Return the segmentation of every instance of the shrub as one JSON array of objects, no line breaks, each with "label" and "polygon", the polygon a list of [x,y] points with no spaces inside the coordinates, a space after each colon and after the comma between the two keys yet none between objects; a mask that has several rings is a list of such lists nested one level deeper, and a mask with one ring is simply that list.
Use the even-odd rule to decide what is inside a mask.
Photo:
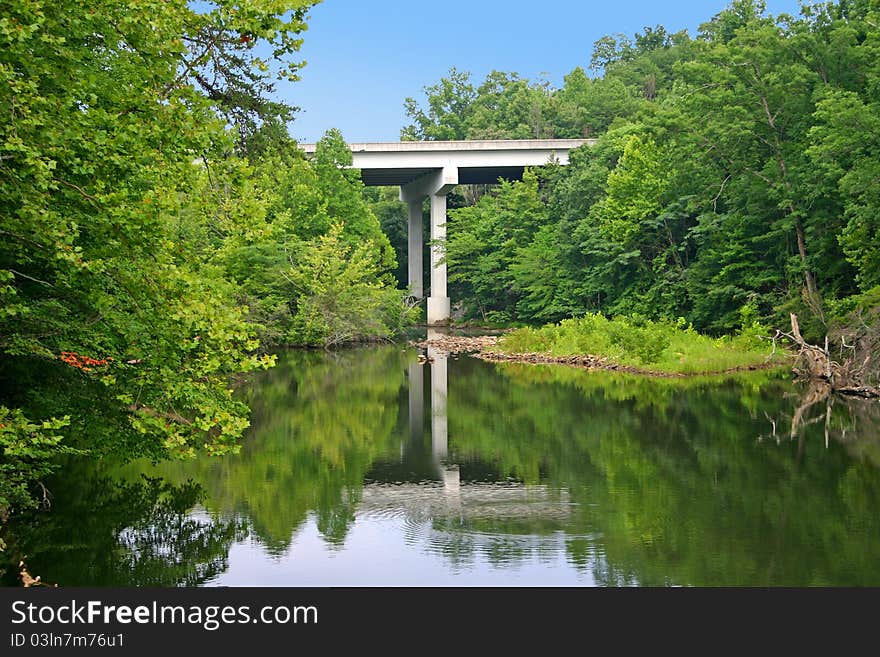
[{"label": "shrub", "polygon": [[569,319],[537,329],[531,328],[520,329],[507,335],[498,342],[497,350],[509,353],[542,352],[553,356],[588,355],[600,356],[620,364],[640,367],[649,366],[651,370],[688,373],[709,372],[763,363],[769,352],[769,344],[758,339],[757,334],[766,330],[754,321],[746,333],[733,339],[725,337],[716,340],[698,333],[682,319],[654,321],[636,314],[609,319],[600,314],[587,314],[581,317]]}]

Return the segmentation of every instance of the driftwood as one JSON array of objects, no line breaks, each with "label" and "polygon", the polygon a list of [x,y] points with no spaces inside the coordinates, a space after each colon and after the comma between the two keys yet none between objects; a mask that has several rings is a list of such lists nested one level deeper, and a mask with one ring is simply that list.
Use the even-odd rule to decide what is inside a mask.
[{"label": "driftwood", "polygon": [[[880,399],[880,388],[867,384],[876,380],[876,374],[868,366],[877,367],[871,360],[871,353],[875,351],[878,344],[874,333],[868,333],[869,340],[862,336],[839,333],[834,336],[834,342],[839,344],[840,362],[833,358],[830,344],[832,340],[826,336],[823,346],[812,345],[803,338],[796,314],[790,316],[791,328],[788,332],[777,329],[776,334],[772,339],[774,348],[780,339],[785,339],[797,348],[793,370],[796,377],[809,383],[791,417],[789,437],[793,439],[800,436],[799,453],[802,448],[803,427],[824,422],[825,443],[827,448],[833,431],[832,424],[832,413],[835,402],[839,401],[852,411],[858,413],[875,408],[874,404],[861,404],[860,399]],[[778,441],[780,437],[776,420],[768,417],[773,429],[770,436]],[[811,417],[812,410],[824,402],[824,413]],[[844,440],[848,430],[844,429],[839,439]],[[846,343],[849,335],[851,344]]]},{"label": "driftwood", "polygon": [[[826,395],[834,393],[865,398],[880,398],[880,389],[864,383],[863,376],[870,362],[871,354],[865,355],[864,359],[852,357],[844,359],[842,363],[835,361],[832,357],[829,347],[829,339],[826,335],[823,347],[810,344],[802,336],[796,314],[792,313],[790,317],[791,321],[791,332],[785,332],[777,329],[773,342],[783,337],[799,348],[797,359],[793,370],[796,376],[813,382],[822,383],[827,387]],[[823,386],[818,386],[816,391],[823,390]],[[808,405],[820,400],[821,396]]]}]

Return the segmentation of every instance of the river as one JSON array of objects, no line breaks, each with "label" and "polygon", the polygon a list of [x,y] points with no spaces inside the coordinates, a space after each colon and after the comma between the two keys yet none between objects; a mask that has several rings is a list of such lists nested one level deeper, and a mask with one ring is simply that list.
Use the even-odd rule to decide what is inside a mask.
[{"label": "river", "polygon": [[240,391],[253,408],[252,423],[238,455],[159,463],[78,457],[49,482],[53,508],[11,528],[31,573],[63,586],[340,586],[344,585],[805,586],[880,586],[880,406],[875,402],[824,402],[806,410],[799,425],[791,426],[803,392],[783,374],[762,372],[712,379],[659,380],[551,366],[486,363],[463,355],[423,354],[411,346],[397,344],[331,352],[293,351],[280,355],[277,368],[255,375]]}]

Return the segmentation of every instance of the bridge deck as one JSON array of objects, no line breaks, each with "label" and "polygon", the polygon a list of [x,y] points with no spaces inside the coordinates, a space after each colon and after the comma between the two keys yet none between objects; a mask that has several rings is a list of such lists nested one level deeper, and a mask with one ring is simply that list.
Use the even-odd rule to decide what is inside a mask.
[{"label": "bridge deck", "polygon": [[[361,170],[364,183],[369,186],[406,185],[426,174],[447,167],[456,167],[459,172],[459,182],[463,184],[494,183],[500,178],[519,179],[525,166],[539,166],[552,161],[567,164],[569,150],[596,141],[583,139],[532,139],[526,140],[413,141],[400,142],[353,143],[349,145],[353,156],[353,167]],[[315,152],[316,144],[305,144],[300,146],[307,153]]]}]

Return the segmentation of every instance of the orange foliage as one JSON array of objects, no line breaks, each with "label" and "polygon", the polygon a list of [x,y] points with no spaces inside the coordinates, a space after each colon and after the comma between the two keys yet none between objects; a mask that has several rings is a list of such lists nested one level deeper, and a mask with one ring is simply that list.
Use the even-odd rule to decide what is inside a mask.
[{"label": "orange foliage", "polygon": [[94,367],[106,365],[112,358],[95,359],[90,357],[81,355],[74,352],[62,352],[60,358],[62,361],[71,366],[86,372],[91,371]]}]

